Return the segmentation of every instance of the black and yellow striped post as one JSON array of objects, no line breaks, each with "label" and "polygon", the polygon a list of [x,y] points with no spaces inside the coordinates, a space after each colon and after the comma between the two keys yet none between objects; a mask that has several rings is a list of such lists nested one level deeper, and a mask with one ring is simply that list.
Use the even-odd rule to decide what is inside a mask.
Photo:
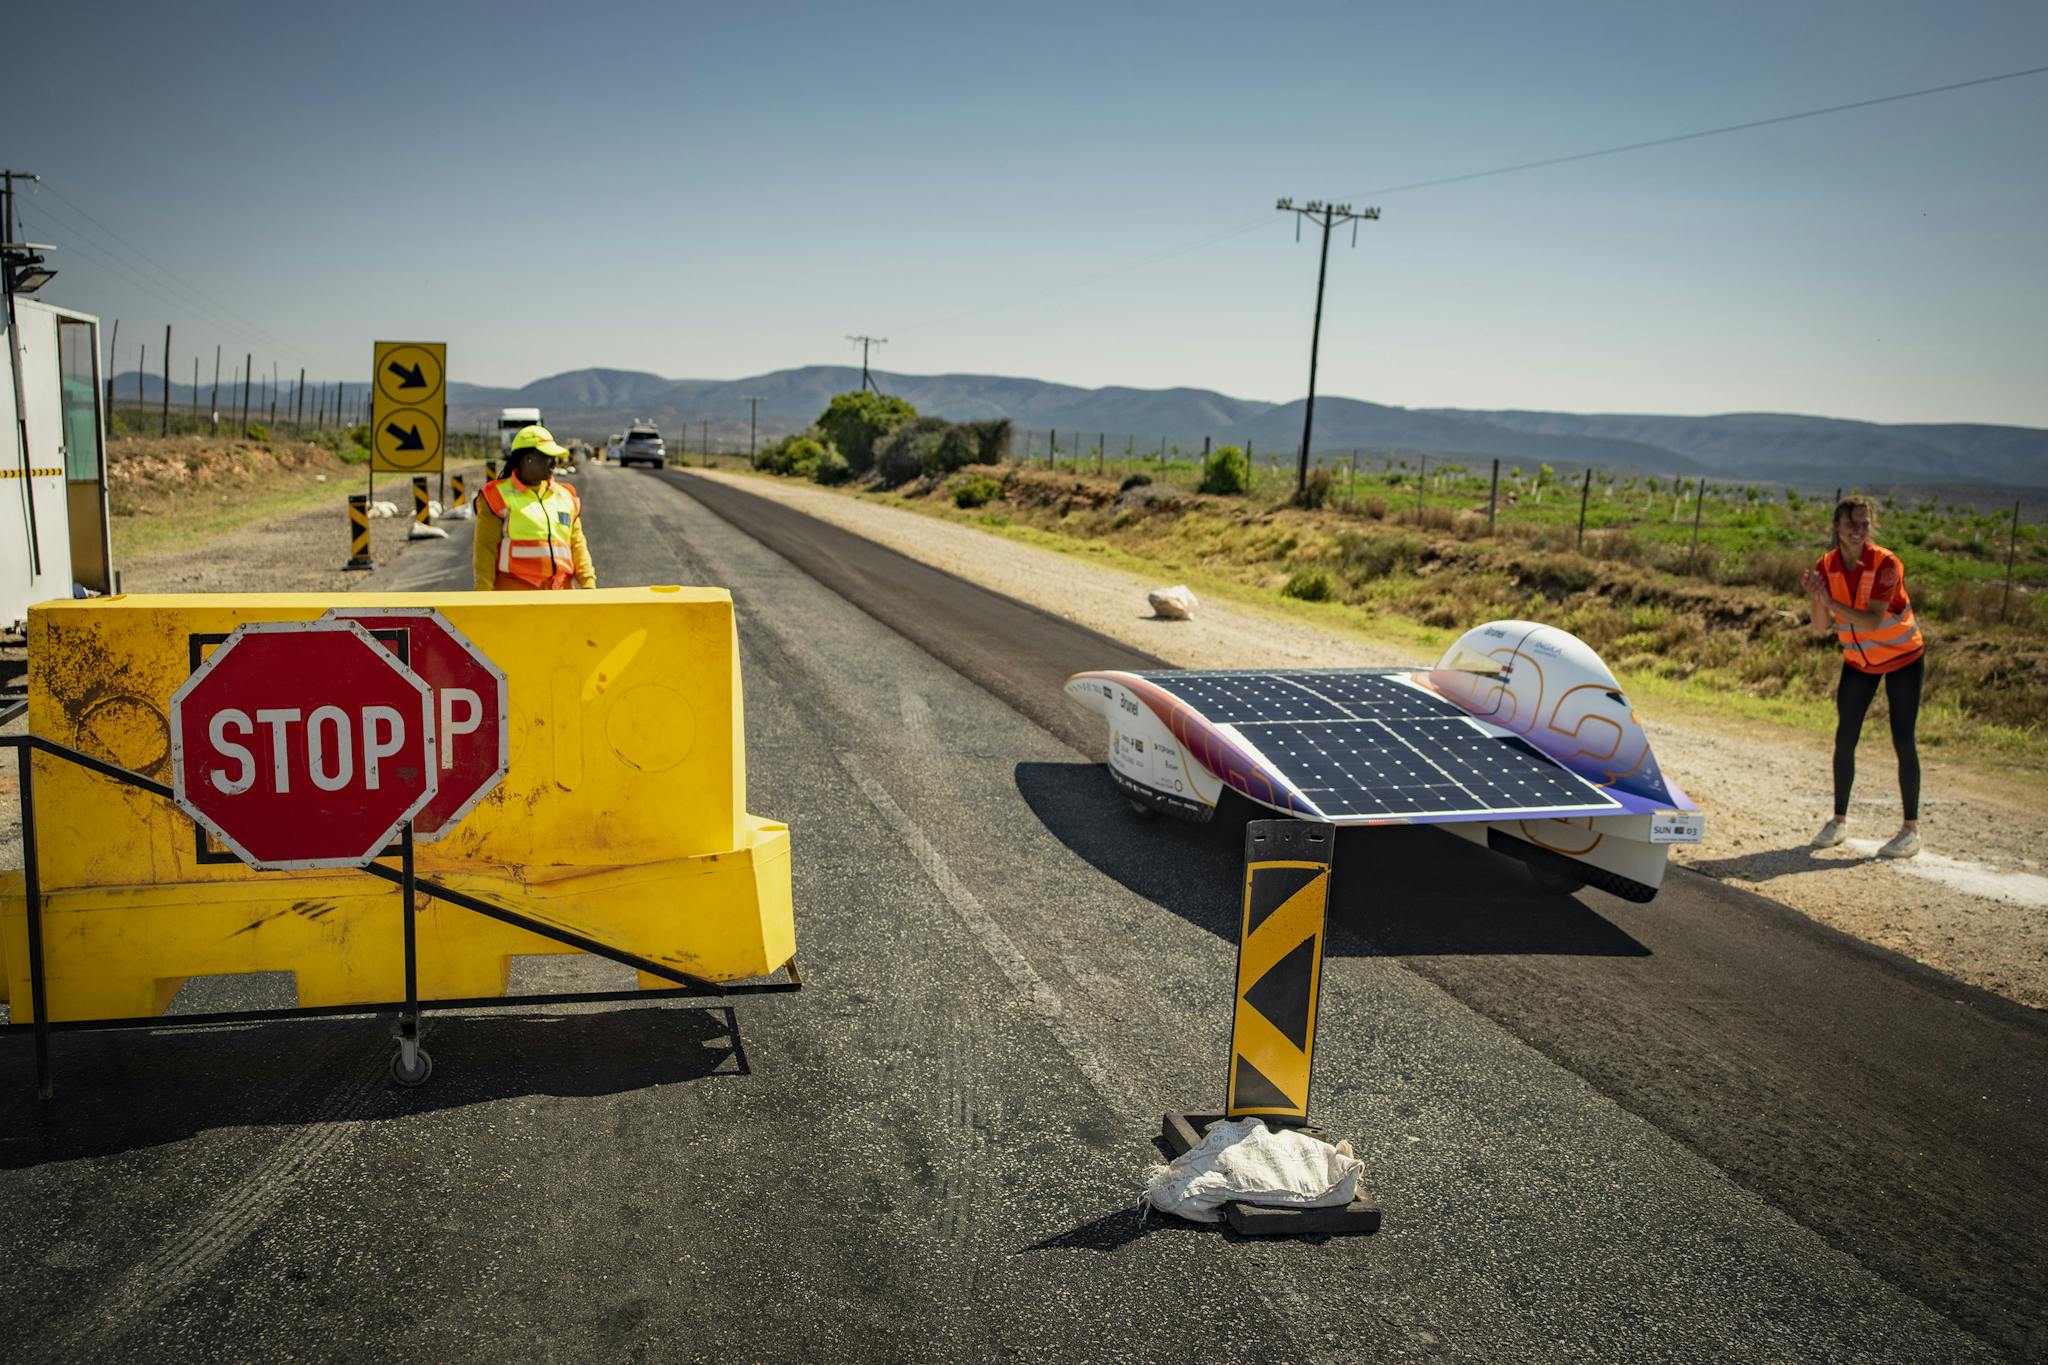
[{"label": "black and yellow striped post", "polygon": [[426,526],[432,523],[428,478],[424,475],[416,475],[411,479],[415,505],[415,525]]},{"label": "black and yellow striped post", "polygon": [[495,481],[499,478],[498,469],[498,463],[493,460],[486,460],[485,465],[487,480],[491,481]]},{"label": "black and yellow striped post", "polygon": [[371,552],[367,494],[349,494],[348,499],[348,512],[351,540],[351,556],[344,568],[351,571],[370,570],[373,566]]},{"label": "black and yellow striped post", "polygon": [[1329,826],[1293,820],[1269,820],[1248,823],[1231,1054],[1224,1113],[1230,1119],[1259,1115],[1271,1124],[1305,1124],[1308,1116],[1314,1044],[1334,832]]},{"label": "black and yellow striped post", "polygon": [[451,506],[457,507],[467,506],[466,485],[465,476],[459,473],[451,476],[453,491],[453,498]]},{"label": "black and yellow striped post", "polygon": [[[1330,1137],[1307,1123],[1335,832],[1329,825],[1293,820],[1262,820],[1247,824],[1230,1060],[1224,1113],[1167,1112],[1160,1133],[1166,1150],[1176,1158],[1196,1148],[1217,1125],[1230,1120],[1257,1119],[1272,1128],[1291,1128],[1308,1140],[1329,1143]],[[1219,1210],[1231,1229],[1241,1234],[1290,1236],[1376,1232],[1381,1225],[1381,1208],[1362,1179],[1346,1205],[1283,1207],[1229,1199]]]}]

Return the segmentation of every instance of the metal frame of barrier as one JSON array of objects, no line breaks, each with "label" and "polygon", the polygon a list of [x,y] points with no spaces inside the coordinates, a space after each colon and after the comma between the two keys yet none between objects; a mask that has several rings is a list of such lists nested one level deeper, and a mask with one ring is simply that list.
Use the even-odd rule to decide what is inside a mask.
[{"label": "metal frame of barrier", "polygon": [[[403,902],[403,943],[406,997],[404,1001],[56,1022],[48,1020],[34,798],[34,752],[42,752],[124,784],[173,800],[172,787],[37,735],[0,736],[0,748],[15,749],[19,784],[27,940],[33,1021],[5,1025],[0,1032],[33,1032],[39,1098],[49,1100],[53,1094],[48,1042],[50,1033],[141,1028],[173,1029],[270,1020],[398,1013],[397,1046],[391,1062],[392,1079],[402,1085],[421,1085],[432,1072],[431,1059],[420,1046],[422,1005],[417,990],[416,900],[418,893],[677,984],[674,988],[483,997],[432,1001],[431,1009],[467,1011],[552,1004],[780,994],[802,989],[795,958],[783,965],[789,980],[716,983],[415,876],[412,829],[408,822],[400,841],[379,855],[399,857],[398,869],[371,862],[363,872],[399,886]],[[747,1072],[745,1053],[735,1010],[724,1005],[722,1011],[740,1072]],[[26,701],[0,711],[0,726],[26,713]],[[231,855],[210,854],[203,861],[234,861]],[[194,826],[199,848],[205,854],[204,831]],[[402,649],[403,632],[372,632],[398,636]],[[195,656],[203,642],[192,640]]]}]

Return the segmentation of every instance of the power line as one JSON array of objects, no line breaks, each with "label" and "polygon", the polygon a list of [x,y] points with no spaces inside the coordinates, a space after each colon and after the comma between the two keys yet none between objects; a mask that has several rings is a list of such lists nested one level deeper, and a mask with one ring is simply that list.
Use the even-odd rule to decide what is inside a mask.
[{"label": "power line", "polygon": [[[2048,65],[2020,70],[1648,140],[1432,179],[1355,192],[1350,198],[1379,197],[1711,137],[1844,112],[2048,73]],[[1263,216],[1232,225],[1207,235],[1084,275],[1068,282],[920,322],[899,330],[916,330],[945,324],[1057,295],[1188,253],[1270,224],[1273,220]]]},{"label": "power line", "polygon": [[54,186],[46,184],[42,187],[48,189],[51,195],[74,211],[106,236],[125,248],[134,256],[161,274],[167,282],[179,288],[196,300],[214,307],[270,344],[309,359],[304,353],[206,294],[151,257],[117,231],[103,223],[82,206]]},{"label": "power line", "polygon": [[1394,194],[1679,143],[1929,96],[2048,72],[2048,65],[1867,99],[1648,140],[1433,179],[1357,192],[1359,197]]},{"label": "power line", "polygon": [[1333,225],[1340,221],[1353,223],[1353,246],[1356,241],[1356,223],[1363,221],[1378,221],[1381,213],[1376,206],[1354,211],[1349,203],[1338,205],[1314,201],[1298,208],[1290,198],[1281,198],[1276,205],[1276,211],[1296,215],[1297,229],[1302,220],[1321,226],[1321,250],[1303,431],[1298,462],[1297,500],[1304,499],[1312,435],[1320,330],[1330,237]]},{"label": "power line", "polygon": [[[61,233],[54,231],[50,235],[67,235],[71,239],[59,246],[66,253],[76,253],[131,287],[144,291],[173,309],[182,312],[196,312],[208,322],[244,341],[263,341],[255,333],[220,316],[210,308],[166,292],[151,279],[85,238],[73,228],[65,228]],[[51,206],[38,204],[38,214]]]}]

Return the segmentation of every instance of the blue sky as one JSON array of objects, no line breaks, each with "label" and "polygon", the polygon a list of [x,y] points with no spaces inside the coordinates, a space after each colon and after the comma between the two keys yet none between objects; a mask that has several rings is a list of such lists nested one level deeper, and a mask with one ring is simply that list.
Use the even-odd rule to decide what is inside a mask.
[{"label": "blue sky", "polygon": [[1408,406],[1690,413],[1777,410],[1892,421],[2048,422],[2048,74],[1520,174],[1376,195],[1377,189],[2048,65],[2048,4],[1919,3],[1649,5],[1638,3],[1091,6],[841,5],[75,5],[45,8],[0,87],[0,160],[48,180],[21,203],[29,237],[66,246],[49,298],[122,320],[119,370],[174,323],[174,379],[216,344],[325,379],[365,375],[374,338],[446,339],[453,379],[508,385],[587,364],[714,378],[854,358],[845,333],[886,334],[883,369],[1025,375],[1084,385],[1197,386],[1279,401],[1303,392],[1317,253],[1272,206],[1279,195],[1379,204],[1385,217],[1332,245],[1320,391]]}]

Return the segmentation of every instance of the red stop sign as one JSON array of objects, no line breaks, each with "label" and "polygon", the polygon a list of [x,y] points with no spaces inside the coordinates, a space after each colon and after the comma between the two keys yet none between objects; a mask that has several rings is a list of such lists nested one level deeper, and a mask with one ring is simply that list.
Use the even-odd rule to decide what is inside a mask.
[{"label": "red stop sign", "polygon": [[408,669],[428,685],[434,696],[438,781],[438,792],[415,818],[415,838],[431,842],[449,833],[504,777],[509,765],[509,708],[507,679],[497,666],[433,607],[402,608],[335,608],[322,619],[350,619],[373,631],[405,629],[409,640]]},{"label": "red stop sign", "polygon": [[170,710],[175,798],[183,809],[244,861],[264,870],[367,865],[436,793],[435,739],[431,692],[360,626],[346,621],[251,623],[238,628],[192,675],[173,697]]}]

